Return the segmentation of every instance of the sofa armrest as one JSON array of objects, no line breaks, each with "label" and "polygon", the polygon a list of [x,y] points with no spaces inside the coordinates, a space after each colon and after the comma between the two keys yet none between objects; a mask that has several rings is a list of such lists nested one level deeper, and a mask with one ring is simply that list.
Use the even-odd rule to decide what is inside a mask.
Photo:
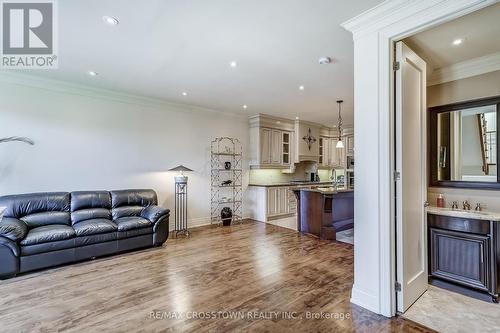
[{"label": "sofa armrest", "polygon": [[154,205],[152,205],[143,209],[140,216],[148,220],[155,224],[156,223],[161,219],[166,216],[169,216],[170,210],[165,208]]},{"label": "sofa armrest", "polygon": [[25,238],[28,232],[28,228],[26,224],[22,221],[16,218],[4,217],[0,222],[0,235],[12,241],[17,242]]}]

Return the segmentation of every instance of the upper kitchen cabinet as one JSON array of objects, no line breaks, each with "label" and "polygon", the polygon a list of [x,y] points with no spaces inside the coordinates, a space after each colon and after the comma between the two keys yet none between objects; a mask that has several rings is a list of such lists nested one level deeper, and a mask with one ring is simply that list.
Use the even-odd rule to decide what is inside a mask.
[{"label": "upper kitchen cabinet", "polygon": [[336,148],[339,133],[333,128],[326,127],[316,123],[300,120],[292,120],[260,114],[249,118],[250,130],[250,167],[254,169],[262,168],[275,169],[294,169],[296,163],[305,162],[316,162],[319,168],[346,168],[346,156],[353,155],[354,145],[354,139],[351,128],[343,131],[344,148]]},{"label": "upper kitchen cabinet", "polygon": [[345,139],[346,143],[346,154],[349,156],[353,156],[354,154],[354,134],[348,134],[350,135],[346,135]]},{"label": "upper kitchen cabinet", "polygon": [[[329,169],[334,168],[345,168],[345,152],[346,148],[338,148],[336,147],[338,140],[338,135],[336,131],[332,129],[323,127],[320,131],[320,140],[319,138],[320,150],[319,167],[324,169],[327,168]],[[343,138],[344,145],[346,142],[346,138]]]},{"label": "upper kitchen cabinet", "polygon": [[293,139],[294,123],[285,119],[262,115],[258,115],[250,118],[250,168],[263,168],[286,169],[290,168],[293,163]]}]

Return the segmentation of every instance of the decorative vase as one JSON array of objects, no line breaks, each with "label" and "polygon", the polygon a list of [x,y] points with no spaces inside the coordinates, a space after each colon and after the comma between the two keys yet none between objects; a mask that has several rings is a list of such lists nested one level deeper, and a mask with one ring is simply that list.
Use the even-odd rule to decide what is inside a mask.
[{"label": "decorative vase", "polygon": [[231,168],[231,162],[225,162],[224,164],[225,170],[230,170]]},{"label": "decorative vase", "polygon": [[221,211],[221,217],[223,224],[223,226],[227,226],[231,225],[232,219],[232,211],[230,207],[224,207]]}]

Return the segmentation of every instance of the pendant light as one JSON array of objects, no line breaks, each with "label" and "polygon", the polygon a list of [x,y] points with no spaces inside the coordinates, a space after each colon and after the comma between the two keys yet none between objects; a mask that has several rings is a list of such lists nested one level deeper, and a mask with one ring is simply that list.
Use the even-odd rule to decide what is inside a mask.
[{"label": "pendant light", "polygon": [[344,144],[342,140],[342,126],[343,122],[341,112],[341,105],[343,102],[343,100],[337,100],[338,106],[338,127],[337,125],[338,133],[338,141],[335,147],[341,149],[344,148]]}]

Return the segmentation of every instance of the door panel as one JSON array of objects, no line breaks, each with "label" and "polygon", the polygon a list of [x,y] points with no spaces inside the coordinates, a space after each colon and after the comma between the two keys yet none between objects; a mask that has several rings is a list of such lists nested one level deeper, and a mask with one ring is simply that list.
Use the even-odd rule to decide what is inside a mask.
[{"label": "door panel", "polygon": [[260,151],[261,153],[261,164],[270,164],[271,162],[271,131],[272,130],[263,128],[261,131],[260,139],[261,143]]},{"label": "door panel", "polygon": [[281,131],[277,130],[272,130],[271,145],[271,164],[277,165],[281,164],[282,144],[282,135]]},{"label": "door panel", "polygon": [[396,47],[396,59],[400,64],[400,69],[396,71],[396,112],[395,116],[396,132],[396,169],[400,174],[399,180],[396,181],[396,197],[397,267],[397,280],[401,285],[401,291],[397,292],[397,307],[400,312],[406,311],[427,289],[427,240],[425,212],[426,191],[426,63],[415,53],[402,42],[397,42]]},{"label": "door panel", "polygon": [[431,275],[444,279],[487,291],[488,289],[488,266],[490,245],[489,244],[489,236],[464,233],[446,230],[430,228],[430,237]]}]

